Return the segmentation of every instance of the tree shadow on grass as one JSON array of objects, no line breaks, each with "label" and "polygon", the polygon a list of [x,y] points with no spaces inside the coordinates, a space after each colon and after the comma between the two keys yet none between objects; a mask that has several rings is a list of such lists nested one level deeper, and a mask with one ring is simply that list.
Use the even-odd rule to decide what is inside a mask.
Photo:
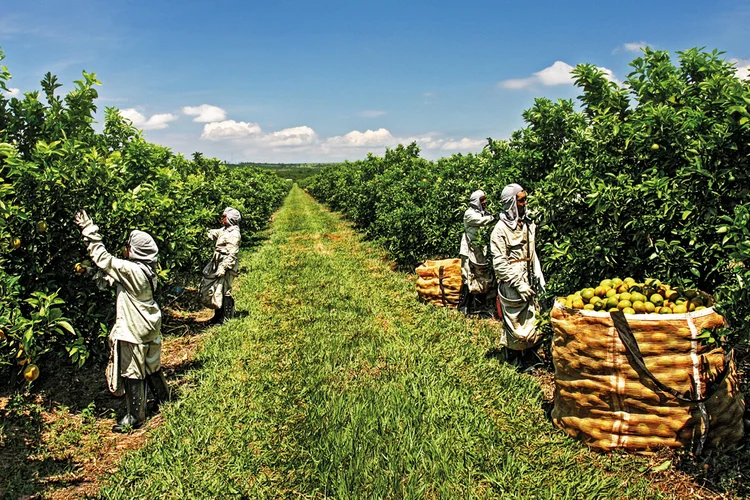
[{"label": "tree shadow on grass", "polygon": [[[64,490],[63,496],[80,498],[97,491],[99,476],[116,467],[124,449],[134,449],[143,445],[147,431],[162,422],[153,396],[149,395],[148,418],[145,428],[126,435],[112,433],[111,426],[125,413],[125,398],[113,396],[107,388],[104,372],[107,359],[90,359],[83,369],[78,369],[63,359],[48,359],[39,364],[43,370],[31,389],[17,381],[14,387],[9,383],[0,387],[0,489],[0,498],[13,498]],[[202,345],[203,334],[208,326],[197,320],[192,314],[178,315],[165,312],[162,351],[162,368],[172,391],[172,400],[179,399],[181,389],[190,379],[185,375],[201,366],[195,355]]]}]

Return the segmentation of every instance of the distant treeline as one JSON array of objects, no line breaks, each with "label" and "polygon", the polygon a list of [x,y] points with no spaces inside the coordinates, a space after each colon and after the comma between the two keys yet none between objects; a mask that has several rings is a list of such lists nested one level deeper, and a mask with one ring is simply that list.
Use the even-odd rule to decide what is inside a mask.
[{"label": "distant treeline", "polygon": [[313,176],[323,168],[332,165],[337,165],[337,163],[267,163],[245,162],[226,164],[230,167],[245,167],[249,166],[271,171],[283,179],[290,179],[294,182]]}]

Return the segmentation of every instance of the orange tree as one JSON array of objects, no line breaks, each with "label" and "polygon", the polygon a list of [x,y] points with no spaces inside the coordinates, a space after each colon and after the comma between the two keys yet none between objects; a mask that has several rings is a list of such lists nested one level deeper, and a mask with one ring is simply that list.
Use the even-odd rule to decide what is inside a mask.
[{"label": "orange tree", "polygon": [[[207,227],[219,227],[219,215],[226,205],[235,205],[243,214],[242,228],[248,235],[261,229],[288,191],[289,185],[274,174],[250,167],[232,168],[196,153],[191,160],[144,140],[131,123],[121,117],[115,108],[106,109],[103,131],[98,134],[93,127],[97,81],[95,75],[84,72],[74,89],[63,98],[55,94],[59,84],[54,76],[47,74],[41,82],[42,92],[29,92],[22,98],[7,98],[0,92],[0,213],[0,331],[0,370],[19,372],[20,366],[43,358],[68,357],[81,366],[93,352],[102,351],[103,339],[112,320],[113,300],[94,287],[90,279],[75,272],[77,263],[85,259],[85,248],[72,219],[77,209],[85,208],[99,226],[108,249],[117,254],[133,228],[151,232],[160,247],[159,273],[161,278],[160,300],[176,285],[195,279],[213,249],[204,236]],[[10,75],[5,67],[0,68],[0,88],[5,89]]]},{"label": "orange tree", "polygon": [[577,111],[574,101],[539,99],[522,115],[528,125],[505,141],[490,140],[482,152],[475,155],[456,155],[431,163],[419,158],[416,145],[388,150],[382,159],[371,155],[365,160],[328,167],[308,183],[308,191],[337,210],[345,211],[370,237],[382,241],[400,263],[411,267],[426,258],[456,255],[462,226],[461,219],[471,190],[482,188],[487,193],[491,211],[499,211],[499,193],[508,182],[521,183],[530,193],[530,207],[539,226],[538,237],[550,294],[566,294],[607,277],[630,275],[644,277],[652,276],[683,287],[696,287],[714,294],[730,323],[731,341],[745,341],[750,327],[748,220],[750,209],[749,149],[750,145],[749,82],[738,80],[733,65],[723,60],[720,53],[694,49],[679,53],[679,65],[675,65],[667,52],[647,50],[631,63],[632,71],[622,86],[612,82],[593,65],[580,65],[574,70],[575,84],[582,90]]}]

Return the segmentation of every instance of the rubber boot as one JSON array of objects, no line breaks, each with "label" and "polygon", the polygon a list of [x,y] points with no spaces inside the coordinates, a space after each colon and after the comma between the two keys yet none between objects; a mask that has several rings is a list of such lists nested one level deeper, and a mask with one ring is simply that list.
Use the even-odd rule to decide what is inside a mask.
[{"label": "rubber boot", "polygon": [[458,306],[458,310],[466,316],[468,312],[469,298],[469,290],[468,285],[462,285],[460,292],[459,302]]},{"label": "rubber boot", "polygon": [[214,310],[214,315],[209,321],[210,324],[214,325],[223,323],[224,319],[224,306],[222,305],[223,306],[219,308]]},{"label": "rubber boot", "polygon": [[171,393],[165,377],[161,369],[147,376],[146,381],[151,392],[156,400],[157,405],[160,405],[171,400]]},{"label": "rubber boot", "polygon": [[223,300],[223,306],[224,320],[232,320],[235,316],[235,304],[234,300],[232,296],[225,296]]},{"label": "rubber boot", "polygon": [[145,380],[123,378],[127,408],[126,414],[119,423],[111,429],[115,432],[127,432],[130,430],[140,428],[145,422],[146,396],[145,394],[146,384]]}]

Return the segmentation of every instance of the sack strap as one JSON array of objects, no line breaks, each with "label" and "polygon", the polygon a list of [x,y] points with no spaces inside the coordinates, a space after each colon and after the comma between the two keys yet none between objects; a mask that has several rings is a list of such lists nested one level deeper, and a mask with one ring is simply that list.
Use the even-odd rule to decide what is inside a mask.
[{"label": "sack strap", "polygon": [[438,271],[439,283],[439,289],[440,287],[442,305],[445,306],[448,304],[456,305],[458,302],[447,299],[445,295],[445,291],[443,283],[444,275],[444,266],[440,266]]},{"label": "sack strap", "polygon": [[710,399],[718,390],[728,375],[730,364],[734,357],[734,350],[732,349],[724,358],[724,365],[722,371],[714,381],[707,384],[707,389],[706,394],[703,398],[697,399],[693,398],[691,389],[682,393],[664,384],[657,379],[646,366],[636,340],[622,311],[610,312],[610,314],[621,341],[625,347],[631,359],[640,373],[646,376],[662,391],[670,394],[682,402],[693,403],[703,403]]}]

